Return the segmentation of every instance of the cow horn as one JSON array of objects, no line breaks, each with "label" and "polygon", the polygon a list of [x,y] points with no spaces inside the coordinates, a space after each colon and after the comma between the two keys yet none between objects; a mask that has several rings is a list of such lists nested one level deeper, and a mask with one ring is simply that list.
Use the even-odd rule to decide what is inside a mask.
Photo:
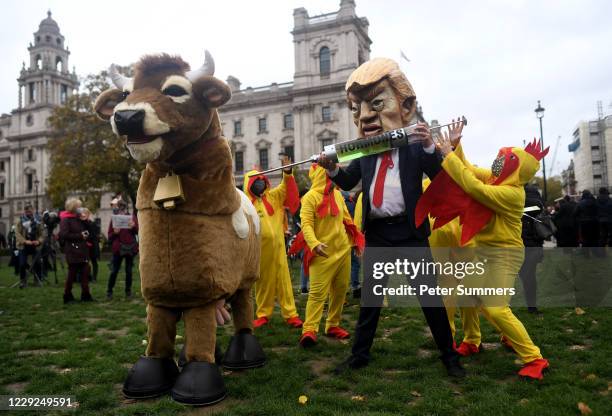
[{"label": "cow horn", "polygon": [[199,77],[204,76],[213,76],[215,68],[214,60],[212,56],[207,49],[205,52],[205,61],[201,68],[194,70],[186,72],[186,76],[190,81],[195,82]]},{"label": "cow horn", "polygon": [[121,90],[125,91],[128,86],[133,82],[132,78],[123,75],[119,73],[116,65],[112,64],[109,69],[109,75],[114,85]]}]

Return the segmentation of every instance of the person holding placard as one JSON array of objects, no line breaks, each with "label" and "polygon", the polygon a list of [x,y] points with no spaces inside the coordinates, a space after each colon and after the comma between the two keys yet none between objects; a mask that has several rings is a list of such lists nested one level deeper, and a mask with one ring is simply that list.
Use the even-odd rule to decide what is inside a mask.
[{"label": "person holding placard", "polygon": [[136,215],[129,215],[126,202],[120,198],[115,198],[111,203],[113,211],[108,231],[108,240],[112,249],[112,267],[107,289],[107,300],[112,299],[114,286],[123,261],[125,259],[125,292],[126,298],[131,298],[132,274],[133,264],[134,258],[138,253],[139,248],[137,239],[138,229],[138,223]]}]

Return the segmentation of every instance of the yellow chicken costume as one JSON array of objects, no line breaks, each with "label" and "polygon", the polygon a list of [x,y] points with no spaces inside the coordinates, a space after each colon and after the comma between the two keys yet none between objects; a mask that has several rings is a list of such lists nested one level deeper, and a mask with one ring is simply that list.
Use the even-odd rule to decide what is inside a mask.
[{"label": "yellow chicken costume", "polygon": [[[419,225],[429,214],[435,218],[434,227],[438,228],[458,217],[461,225],[461,244],[465,245],[473,238],[477,248],[494,248],[487,252],[487,268],[495,279],[497,287],[512,287],[522,263],[523,256],[521,235],[521,221],[525,197],[523,185],[531,179],[539,168],[539,161],[549,150],[541,151],[540,145],[533,141],[525,149],[505,147],[500,150],[491,169],[476,168],[467,161],[460,145],[446,156],[442,164],[444,171],[437,175],[417,205],[416,216]],[[518,375],[542,380],[542,371],[550,365],[542,356],[539,349],[532,341],[523,325],[514,315],[509,306],[509,296],[504,298],[504,304],[499,306],[499,298],[480,296],[479,300],[484,314],[500,331],[520,357],[524,364]],[[462,315],[466,338],[458,350],[466,355],[478,352],[480,337],[478,308],[464,308]]]},{"label": "yellow chicken costume", "polygon": [[[243,189],[255,207],[260,218],[261,234],[260,279],[255,283],[256,313],[257,318],[253,323],[256,328],[267,324],[273,312],[275,300],[277,300],[281,309],[281,315],[289,325],[298,328],[303,325],[298,315],[295,304],[285,248],[284,228],[285,214],[284,206],[294,213],[299,205],[299,198],[297,185],[292,174],[283,173],[283,179],[277,187],[270,189],[269,179],[263,175],[248,176],[258,172],[254,170],[246,173]],[[265,190],[259,196],[253,192],[253,186],[257,180],[265,182]]]},{"label": "yellow chicken costume", "polygon": [[[464,258],[470,254],[462,250],[454,250],[454,248],[460,247],[461,225],[458,217],[440,227],[434,229],[434,219],[429,217],[431,233],[428,239],[434,261],[441,263],[447,262],[464,261],[469,260]],[[452,295],[443,296],[443,300],[446,310],[453,338],[454,339],[456,334],[455,315],[457,311],[456,297],[453,293]],[[442,287],[448,288],[457,286],[457,279],[453,276],[438,276],[438,284]],[[427,178],[423,180],[423,190],[425,191],[432,182]],[[467,318],[464,314],[467,308],[459,308],[462,322]],[[475,247],[474,238],[462,246],[465,247]],[[473,330],[478,330],[478,334],[480,334],[479,328],[469,328]]]},{"label": "yellow chicken costume", "polygon": [[360,192],[355,205],[354,216],[353,221],[358,230],[361,232],[363,213],[363,205],[362,201],[363,197],[363,192]]},{"label": "yellow chicken costume", "polygon": [[[346,339],[351,335],[339,325],[349,281],[351,266],[351,249],[353,245],[358,246],[358,250],[363,248],[365,241],[362,234],[356,228],[345,204],[342,194],[335,188],[322,167],[313,164],[308,174],[312,184],[310,190],[303,196],[300,214],[302,231],[292,247],[292,251],[304,249],[304,267],[310,277],[310,288],[306,311],[306,319],[303,326],[300,344],[305,347],[316,344],[318,331],[323,312],[325,301],[329,299],[328,312],[325,328],[325,335],[339,339]],[[315,248],[323,244],[327,257],[316,255]]]}]

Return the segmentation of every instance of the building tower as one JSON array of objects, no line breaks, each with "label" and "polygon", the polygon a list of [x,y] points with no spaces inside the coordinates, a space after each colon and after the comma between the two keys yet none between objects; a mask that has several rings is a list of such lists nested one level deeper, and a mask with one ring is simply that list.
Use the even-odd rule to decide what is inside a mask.
[{"label": "building tower", "polygon": [[41,21],[38,31],[34,33],[34,44],[29,44],[30,62],[28,68],[23,67],[18,80],[20,92],[19,97],[19,108],[33,108],[43,106],[51,106],[64,104],[68,98],[78,86],[77,78],[75,73],[70,73],[68,64],[70,52],[64,45],[64,38],[56,21],[51,18],[51,11],[47,11],[47,18]]},{"label": "building tower", "polygon": [[323,147],[341,140],[348,140],[354,137],[356,132],[346,101],[345,84],[350,74],[362,63],[369,60],[371,40],[368,35],[369,24],[367,18],[357,16],[354,0],[341,0],[338,11],[310,17],[305,7],[294,9],[294,28],[292,32],[294,45],[295,67],[293,91],[294,128],[300,140],[296,140],[295,155],[303,159],[320,151]]},{"label": "building tower", "polygon": [[356,16],[354,0],[342,0],[338,11],[310,17],[305,8],[298,8],[294,10],[294,28],[292,32],[294,44],[295,62],[294,88],[316,87],[340,82],[344,84],[353,70],[369,59],[371,41],[368,35],[369,24],[367,18]]},{"label": "building tower", "polygon": [[34,34],[34,41],[28,48],[30,59],[29,64],[24,63],[17,80],[19,86],[17,107],[8,114],[1,114],[0,119],[0,233],[6,234],[23,211],[23,207],[29,203],[40,212],[47,208],[51,208],[46,193],[46,181],[50,166],[47,148],[51,135],[48,119],[56,106],[64,104],[79,86],[77,74],[69,71],[69,51],[56,21],[52,19],[50,10],[46,18],[40,22],[39,28]]}]

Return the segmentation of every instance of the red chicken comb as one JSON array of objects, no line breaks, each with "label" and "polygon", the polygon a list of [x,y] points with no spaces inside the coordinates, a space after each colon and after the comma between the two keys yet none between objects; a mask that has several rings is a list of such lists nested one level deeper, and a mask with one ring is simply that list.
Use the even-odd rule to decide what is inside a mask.
[{"label": "red chicken comb", "polygon": [[548,154],[550,148],[548,146],[546,149],[542,150],[541,141],[539,140],[538,139],[536,143],[536,138],[534,138],[533,141],[527,144],[524,150],[528,153],[530,154],[539,161],[545,156]]}]

